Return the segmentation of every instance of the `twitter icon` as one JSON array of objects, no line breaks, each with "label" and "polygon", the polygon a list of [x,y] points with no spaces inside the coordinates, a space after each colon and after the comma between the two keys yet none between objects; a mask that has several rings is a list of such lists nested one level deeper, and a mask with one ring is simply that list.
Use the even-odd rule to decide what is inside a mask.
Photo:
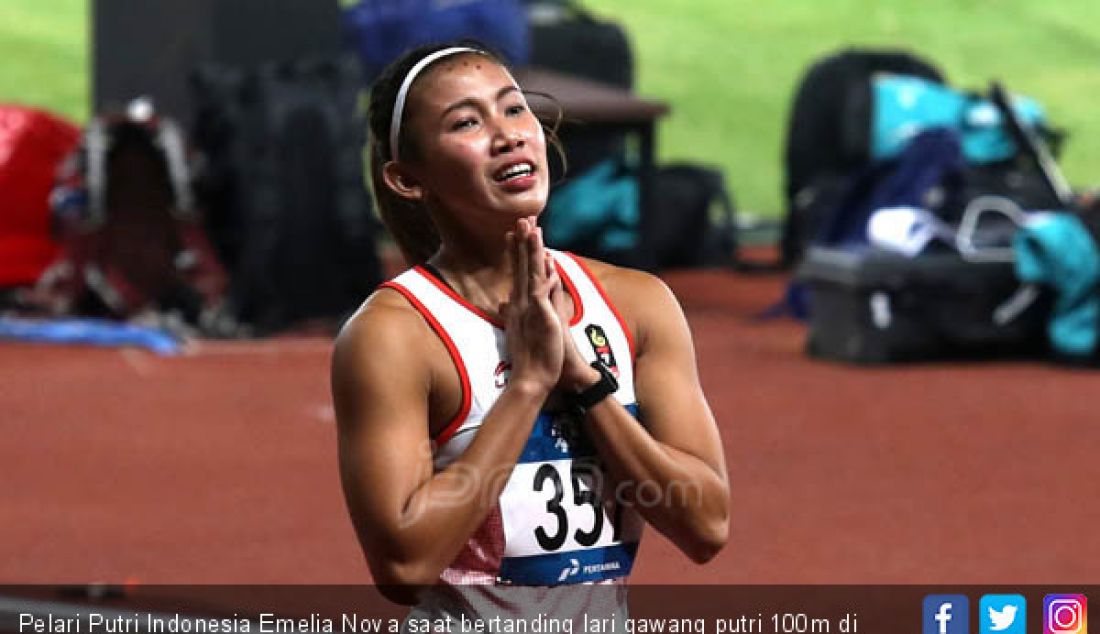
[{"label": "twitter icon", "polygon": [[982,596],[979,605],[979,634],[1025,634],[1026,628],[1026,599],[1021,595],[1016,594],[1000,595],[987,595]]}]

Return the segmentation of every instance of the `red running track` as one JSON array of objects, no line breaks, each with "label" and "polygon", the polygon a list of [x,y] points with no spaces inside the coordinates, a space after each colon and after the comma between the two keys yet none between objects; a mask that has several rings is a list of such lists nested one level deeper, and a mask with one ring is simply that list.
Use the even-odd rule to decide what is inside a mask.
[{"label": "red running track", "polygon": [[[757,322],[752,317],[781,294],[782,278],[747,278],[724,272],[691,272],[665,276],[685,306],[696,340],[703,384],[720,423],[732,486],[732,528],[729,546],[710,564],[695,567],[652,530],[647,533],[633,580],[639,583],[1100,583],[1100,396],[1100,375],[1028,363],[912,366],[870,369],[822,363],[802,355],[803,327],[788,321]],[[0,583],[357,583],[370,581],[343,506],[335,463],[334,424],[328,389],[329,341],[287,338],[258,342],[198,343],[186,356],[163,359],[142,351],[0,344],[0,469],[3,485],[0,489]]]}]

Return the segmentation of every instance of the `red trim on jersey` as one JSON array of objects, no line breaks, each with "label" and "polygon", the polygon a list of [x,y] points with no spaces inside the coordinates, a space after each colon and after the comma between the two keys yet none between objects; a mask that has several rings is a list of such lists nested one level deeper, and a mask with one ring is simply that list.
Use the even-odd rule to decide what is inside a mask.
[{"label": "red trim on jersey", "polygon": [[434,440],[441,446],[451,438],[468,415],[471,407],[472,393],[468,372],[460,355],[453,341],[429,309],[414,296],[412,292],[393,281],[389,281],[380,285],[380,288],[390,288],[398,292],[405,297],[424,318],[446,347],[459,374],[462,394],[461,406],[458,412]]},{"label": "red trim on jersey", "polygon": [[554,264],[566,290],[572,298],[574,306],[574,310],[573,315],[568,325],[571,327],[577,325],[583,317],[584,311],[583,301],[573,282],[565,270],[555,258]]},{"label": "red trim on jersey", "polygon": [[449,286],[434,275],[422,266],[418,265],[414,268],[418,273],[427,279],[441,291],[453,300],[479,317],[490,323],[495,327],[500,329],[504,329],[504,324],[470,303],[458,294]]},{"label": "red trim on jersey", "polygon": [[[502,330],[506,329],[505,324],[469,302],[457,293],[453,289],[422,266],[418,265],[413,268],[447,296],[474,314],[497,328]],[[555,259],[555,266],[562,278],[564,286],[570,294],[575,306],[573,317],[568,326],[577,325],[583,316],[583,302],[572,281]]]},{"label": "red trim on jersey", "polygon": [[582,260],[582,259],[567,251],[566,254],[573,259],[589,278],[600,295],[619,323],[626,337],[630,351],[632,360],[636,358],[635,342],[632,334],[621,314],[612,302],[605,290],[596,277]]}]

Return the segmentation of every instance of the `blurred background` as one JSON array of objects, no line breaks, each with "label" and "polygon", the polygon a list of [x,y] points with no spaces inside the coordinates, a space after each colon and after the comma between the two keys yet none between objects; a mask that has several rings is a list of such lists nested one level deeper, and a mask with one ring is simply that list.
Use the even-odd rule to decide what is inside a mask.
[{"label": "blurred background", "polygon": [[[0,463],[6,471],[0,531],[0,582],[147,583],[355,583],[370,581],[340,496],[328,371],[332,334],[379,282],[406,266],[375,216],[364,179],[363,91],[378,69],[412,43],[467,34],[487,40],[511,59],[525,88],[550,92],[564,110],[570,164],[543,219],[553,245],[655,271],[679,297],[695,337],[701,380],[719,422],[732,484],[731,544],[710,566],[694,567],[659,536],[648,537],[633,578],[641,583],[1096,583],[1100,546],[1096,368],[1100,359],[1100,258],[1095,186],[1100,184],[1100,4],[1092,0],[787,0],[771,3],[730,0],[3,0],[0,4],[0,397]],[[552,118],[556,104],[539,102],[535,109]]]},{"label": "blurred background", "polygon": [[[1091,27],[1100,19],[1100,7],[1087,0],[1032,2],[1028,0],[836,1],[826,5],[810,0],[763,4],[738,0],[587,0],[582,4],[596,15],[620,22],[627,30],[636,59],[638,92],[669,101],[674,110],[659,128],[658,154],[661,158],[698,160],[723,166],[743,208],[770,217],[782,212],[782,145],[789,108],[801,75],[813,60],[847,46],[901,47],[917,52],[939,65],[957,86],[983,91],[990,79],[999,78],[1016,91],[1040,98],[1054,120],[1072,134],[1061,161],[1072,182],[1088,185],[1100,179],[1100,137],[1093,96],[1100,90],[1100,38]],[[91,3],[81,0],[7,0],[0,9],[0,46],[7,62],[0,71],[0,95],[6,101],[42,106],[80,123],[91,115]]]}]

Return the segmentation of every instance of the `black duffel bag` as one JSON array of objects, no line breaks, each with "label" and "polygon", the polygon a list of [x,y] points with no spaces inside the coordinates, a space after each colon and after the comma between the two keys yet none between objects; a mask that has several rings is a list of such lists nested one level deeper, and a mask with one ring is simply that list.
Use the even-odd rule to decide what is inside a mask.
[{"label": "black duffel bag", "polygon": [[810,313],[807,352],[813,357],[868,364],[921,360],[1026,357],[1042,354],[1046,350],[1045,327],[1052,303],[1048,290],[1019,284],[1011,261],[972,261],[949,249],[931,251],[912,258],[881,250],[854,251],[813,246],[807,253],[797,275],[809,290]]}]

